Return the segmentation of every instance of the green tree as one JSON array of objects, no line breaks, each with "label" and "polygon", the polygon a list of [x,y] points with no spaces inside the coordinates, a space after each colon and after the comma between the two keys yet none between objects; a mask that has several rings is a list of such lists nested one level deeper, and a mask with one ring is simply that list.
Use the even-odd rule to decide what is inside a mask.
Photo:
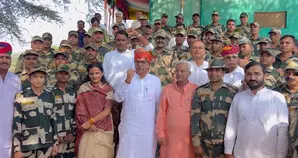
[{"label": "green tree", "polygon": [[[48,6],[37,4],[43,0],[0,0],[0,38],[9,38],[12,40],[16,39],[21,42],[25,42],[22,37],[24,29],[20,24],[20,20],[30,20],[34,22],[37,20],[43,20],[49,22],[54,22],[58,24],[62,24],[63,20],[59,13]],[[88,12],[86,18],[90,18],[92,14],[99,11],[103,9],[103,0],[85,0],[88,6]],[[56,8],[63,8],[66,12],[70,3],[71,5],[71,0],[52,0],[52,2]]]}]

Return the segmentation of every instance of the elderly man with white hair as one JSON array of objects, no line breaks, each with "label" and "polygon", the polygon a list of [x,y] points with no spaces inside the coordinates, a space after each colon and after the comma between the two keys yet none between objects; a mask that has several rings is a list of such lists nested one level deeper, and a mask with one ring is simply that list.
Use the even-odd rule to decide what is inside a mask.
[{"label": "elderly man with white hair", "polygon": [[192,65],[187,61],[182,60],[178,62],[177,61],[175,73],[176,77],[176,82],[169,84],[164,87],[159,106],[159,111],[157,117],[156,132],[157,130],[158,141],[161,146],[160,153],[160,158],[181,158],[179,157],[188,158],[194,158],[194,151],[193,146],[191,142],[190,127],[190,123],[191,99],[197,87],[197,85],[188,81],[188,79],[191,73],[190,69]]}]

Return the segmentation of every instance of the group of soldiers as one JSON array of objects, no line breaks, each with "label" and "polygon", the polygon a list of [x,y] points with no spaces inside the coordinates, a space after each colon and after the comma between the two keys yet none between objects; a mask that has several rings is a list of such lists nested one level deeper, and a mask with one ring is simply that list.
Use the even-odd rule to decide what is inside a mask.
[{"label": "group of soldiers", "polygon": [[[60,150],[60,156],[74,157],[74,144],[76,128],[74,117],[75,100],[79,87],[85,80],[88,75],[86,68],[88,64],[104,61],[105,54],[121,46],[121,41],[115,39],[116,33],[124,30],[129,34],[130,43],[128,48],[132,51],[139,47],[144,47],[151,50],[155,60],[151,64],[150,73],[158,76],[164,86],[174,81],[175,63],[181,60],[194,61],[194,55],[190,47],[194,41],[202,41],[202,46],[205,50],[204,61],[210,62],[216,59],[225,60],[221,53],[224,47],[231,46],[239,46],[238,65],[243,68],[251,61],[261,62],[266,68],[267,72],[265,85],[284,94],[287,102],[290,114],[290,135],[293,139],[298,133],[295,129],[297,117],[298,91],[294,88],[298,87],[298,71],[297,44],[294,36],[288,35],[283,36],[280,29],[272,28],[268,37],[260,37],[259,32],[261,28],[259,24],[255,22],[248,24],[248,13],[240,13],[241,25],[236,25],[235,19],[229,19],[225,25],[219,23],[220,15],[216,10],[212,14],[212,22],[205,27],[200,24],[200,14],[194,13],[192,17],[194,23],[186,27],[183,23],[185,17],[180,12],[176,17],[176,26],[172,27],[167,24],[168,16],[165,12],[160,19],[155,20],[153,25],[148,22],[148,18],[144,15],[139,15],[138,20],[141,25],[137,28],[125,28],[125,23],[120,21],[113,24],[111,36],[100,24],[100,18],[95,16],[91,19],[92,27],[88,31],[84,30],[84,21],[78,21],[78,31],[69,31],[67,40],[62,40],[59,46],[59,50],[53,50],[52,46],[53,36],[48,31],[41,36],[33,36],[31,42],[31,48],[20,55],[16,63],[15,73],[19,75],[22,85],[22,91],[16,98],[16,102],[21,101],[16,106],[16,110],[19,114],[15,115],[14,130],[14,152],[20,151],[20,146],[29,151],[34,145],[38,145],[40,141],[47,146],[38,146],[41,153],[43,148],[51,146],[53,142],[66,142],[65,146]],[[31,106],[32,100],[28,99],[24,103],[24,98],[32,98],[37,97],[30,87],[39,85],[39,82],[32,82],[31,77],[42,78],[37,72],[44,74],[45,80],[44,84],[50,89],[45,89],[39,97],[38,104],[46,106],[43,110]],[[239,89],[245,89],[245,82],[241,87],[232,87],[233,94],[214,93],[213,97],[221,100],[217,101],[212,99],[212,104],[223,101],[230,105],[232,96]],[[59,116],[54,119],[57,124],[56,130],[44,120],[52,117],[53,112],[51,110],[55,103]],[[28,129],[39,125],[39,132],[26,129],[27,133],[22,133],[22,127]],[[207,124],[201,133],[213,133]],[[207,84],[199,89],[206,91],[213,91]],[[36,139],[35,133],[42,133],[43,140]],[[213,142],[213,137],[205,137],[208,141]],[[35,153],[27,153],[23,156],[29,157]],[[34,116],[44,116],[38,119]],[[21,117],[25,121],[19,122]],[[59,133],[54,137],[55,132]],[[221,128],[215,130],[225,130]],[[35,114],[42,113],[42,115]]]}]

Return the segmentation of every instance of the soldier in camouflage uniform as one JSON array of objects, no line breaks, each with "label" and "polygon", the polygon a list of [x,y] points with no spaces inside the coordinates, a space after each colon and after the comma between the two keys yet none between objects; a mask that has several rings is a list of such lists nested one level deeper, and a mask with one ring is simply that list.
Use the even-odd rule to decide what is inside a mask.
[{"label": "soldier in camouflage uniform", "polygon": [[171,25],[170,27],[167,23],[168,19],[168,15],[165,13],[164,12],[161,16],[161,20],[162,30],[163,28],[166,32],[171,33]]},{"label": "soldier in camouflage uniform", "polygon": [[282,34],[280,29],[272,28],[268,33],[270,38],[272,42],[272,48],[279,50],[280,48],[279,41],[281,37],[281,33]]},{"label": "soldier in camouflage uniform", "polygon": [[[155,33],[160,30],[162,29],[162,21],[160,19],[156,19],[154,22],[154,33]],[[153,35],[154,37],[154,34]]]},{"label": "soldier in camouflage uniform", "polygon": [[58,153],[56,157],[57,158],[72,158],[75,156],[74,151],[74,147],[75,143],[74,143],[76,132],[76,125],[74,117],[75,100],[76,96],[76,90],[70,85],[68,85],[70,77],[70,68],[66,65],[59,65],[55,71],[56,74],[55,74],[57,82],[53,88],[52,87],[52,91],[55,97],[55,101],[54,110],[56,113],[56,118],[58,138]]},{"label": "soldier in camouflage uniform", "polygon": [[[76,31],[69,31],[68,35],[68,39],[67,41],[70,43],[68,43],[70,48],[71,48],[72,52],[71,50],[71,57],[70,59],[75,61],[79,63],[80,63],[83,58],[84,50],[84,49],[78,47],[78,32]],[[60,46],[61,48],[61,44],[67,40],[63,40],[63,42],[61,41]]]},{"label": "soldier in camouflage uniform", "polygon": [[148,22],[148,19],[146,15],[142,15],[139,20],[141,25],[141,26],[135,29],[137,31],[141,34],[143,35],[145,31],[146,28],[145,28]]},{"label": "soldier in camouflage uniform", "polygon": [[153,28],[154,26],[149,23],[147,23],[145,27],[144,34],[143,32],[143,37],[145,37],[150,43],[154,43],[153,34]]},{"label": "soldier in camouflage uniform", "polygon": [[68,59],[68,56],[61,52],[57,52],[54,57],[54,60],[49,63],[48,68],[48,79],[49,77],[48,86],[50,87],[54,86],[56,82],[55,71],[59,65],[67,65],[70,69],[70,75],[71,77],[69,81],[69,85],[71,85],[75,88],[78,89],[85,79],[87,75],[87,71],[86,68],[75,61]]},{"label": "soldier in camouflage uniform", "polygon": [[152,62],[150,68],[150,73],[154,74],[154,75],[158,76],[162,83],[162,86],[164,86],[172,82],[174,70],[174,64],[179,61],[178,60],[177,56],[174,55],[177,54],[172,51],[174,50],[170,50],[166,48],[169,38],[169,34],[165,31],[164,30],[160,30],[156,35],[155,38],[156,44],[156,48],[154,49],[155,61]]},{"label": "soldier in camouflage uniform", "polygon": [[218,12],[217,11],[213,11],[212,16],[212,23],[207,25],[205,28],[205,30],[207,30],[211,28],[213,29],[216,34],[221,35],[224,31],[225,33],[226,28],[225,30],[225,26],[219,23],[220,16]]},{"label": "soldier in camouflage uniform", "polygon": [[206,47],[206,50],[210,51],[211,50],[212,42],[210,40],[214,38],[215,34],[214,29],[210,28],[206,30],[205,29],[204,35],[202,39],[203,40]]},{"label": "soldier in camouflage uniform", "polygon": [[90,36],[92,36],[90,32],[85,32],[84,37],[84,46],[88,45],[88,44],[92,43],[92,37]]},{"label": "soldier in camouflage uniform", "polygon": [[31,85],[29,81],[29,74],[32,69],[37,66],[38,62],[38,58],[39,54],[35,51],[31,50],[27,50],[24,52],[23,59],[23,71],[19,72],[16,72],[17,75],[19,75],[21,81],[22,89],[24,89],[30,87]]},{"label": "soldier in camouflage uniform", "polygon": [[239,33],[236,33],[232,34],[229,38],[232,46],[233,45],[238,45],[239,44],[239,40],[241,37],[241,35]]},{"label": "soldier in camouflage uniform", "polygon": [[97,50],[97,48],[95,44],[92,43],[90,44],[85,47],[86,51],[85,59],[84,63],[81,64],[85,67],[86,67],[90,64],[98,62],[101,63],[103,62],[103,56],[101,56],[101,55]]},{"label": "soldier in camouflage uniform", "polygon": [[296,58],[290,58],[286,63],[286,65],[284,69],[284,75],[286,82],[286,83],[275,88],[274,90],[279,92],[283,94],[285,97],[287,104],[289,112],[289,148],[288,157],[291,158],[297,158],[298,156],[298,127],[297,120],[298,112],[297,114],[298,104],[298,88],[297,90],[298,84],[298,59]]},{"label": "soldier in camouflage uniform", "polygon": [[[31,40],[31,48],[34,52],[35,51],[39,53],[38,63],[43,67],[46,67],[49,61],[51,61],[53,59],[50,53],[46,53],[42,51],[44,51],[44,46],[43,39],[39,36],[33,36]],[[15,72],[21,72],[23,69],[23,59],[24,53],[21,53],[16,63],[15,70]]]},{"label": "soldier in camouflage uniform", "polygon": [[256,56],[255,55],[253,46],[251,42],[248,38],[244,37],[242,37],[239,41],[239,43],[240,51],[238,55],[239,57],[239,67],[240,65],[243,69],[250,61],[259,61],[259,58]]},{"label": "soldier in camouflage uniform", "polygon": [[192,101],[191,120],[191,131],[193,144],[195,149],[195,153],[200,157],[205,158],[224,158],[224,137],[226,122],[228,115],[229,109],[234,96],[238,90],[237,88],[229,84],[223,82],[224,73],[227,68],[222,60],[218,59],[213,59],[210,63],[207,69],[208,75],[210,82],[201,86],[197,89],[195,93]]},{"label": "soldier in camouflage uniform", "polygon": [[[189,46],[190,46],[192,42],[199,40],[199,35],[196,29],[192,28],[188,30],[187,35],[187,42]],[[190,47],[183,49],[183,53],[182,54],[178,56],[179,60],[183,60],[181,59],[187,60],[191,60],[191,56],[189,52],[190,52],[189,49]]]},{"label": "soldier in camouflage uniform", "polygon": [[52,48],[50,47],[52,46],[53,38],[51,33],[46,32],[46,33],[43,34],[42,37],[44,45],[44,53],[52,58],[54,58],[55,50]]},{"label": "soldier in camouflage uniform", "polygon": [[261,39],[258,43],[259,47],[259,51],[256,51],[256,55],[259,56],[260,56],[260,52],[261,52],[266,49],[271,48],[271,43],[272,43],[270,39],[266,37],[265,38],[261,38]]},{"label": "soldier in camouflage uniform", "polygon": [[171,35],[175,35],[177,28],[178,30],[180,26],[183,26],[183,29],[185,29],[184,20],[184,15],[182,13],[178,13],[175,17],[176,21],[176,25],[171,28]]},{"label": "soldier in camouflage uniform", "polygon": [[200,25],[200,17],[199,13],[194,13],[192,16],[193,24],[192,24],[187,27],[187,31],[188,30],[192,28],[196,29],[199,35],[200,40],[201,38],[205,28],[203,27],[205,26]]},{"label": "soldier in camouflage uniform", "polygon": [[260,25],[256,22],[254,22],[250,24],[250,30],[251,34],[250,38],[249,38],[251,42],[253,45],[255,51],[257,52],[261,49],[260,48],[258,44],[259,43],[261,39],[259,33],[260,29]]},{"label": "soldier in camouflage uniform", "polygon": [[175,39],[176,45],[173,47],[172,48],[175,53],[177,53],[177,56],[180,61],[182,58],[181,56],[184,52],[184,50],[187,50],[187,47],[183,46],[183,44],[186,38],[186,33],[184,29],[180,30],[182,29],[180,29],[176,31]]},{"label": "soldier in camouflage uniform", "polygon": [[273,68],[273,63],[275,60],[275,55],[276,55],[274,50],[270,48],[266,49],[264,49],[264,50],[260,52],[260,63],[262,63],[266,68],[266,76],[264,82],[264,84],[266,87],[271,89],[278,86],[282,84],[283,80],[279,73]]},{"label": "soldier in camouflage uniform", "polygon": [[57,134],[56,115],[54,109],[54,96],[52,92],[44,87],[46,80],[46,71],[42,68],[36,68],[31,71],[29,75],[31,86],[25,89],[16,96],[14,116],[13,125],[13,134],[14,154],[14,158],[18,158],[25,157],[23,158],[49,157],[57,154]]},{"label": "soldier in camouflage uniform", "polygon": [[217,58],[223,59],[221,55],[221,53],[223,45],[223,38],[222,40],[221,36],[217,35],[216,34],[212,40],[211,38],[212,45],[210,54],[211,56],[211,60]]},{"label": "soldier in camouflage uniform", "polygon": [[[104,36],[104,31],[100,28],[93,28],[91,33],[92,37],[92,42],[93,40],[92,44],[93,43],[96,45],[97,49],[97,50],[103,58],[106,53],[111,51],[115,49],[114,48],[104,43],[103,44]],[[85,58],[84,60],[86,60]]]},{"label": "soldier in camouflage uniform", "polygon": [[237,34],[241,36],[242,36],[241,32],[240,31],[236,29],[236,23],[234,19],[228,19],[227,23],[226,24],[227,31],[223,33],[221,34],[223,35],[221,35],[223,39],[224,45],[230,45],[231,43],[230,38],[233,34]]},{"label": "soldier in camouflage uniform", "polygon": [[240,25],[237,25],[237,31],[238,29],[240,33],[241,32],[242,35],[248,38],[250,37],[250,27],[248,23],[248,14],[246,12],[242,12],[240,15],[240,19],[241,23]]}]

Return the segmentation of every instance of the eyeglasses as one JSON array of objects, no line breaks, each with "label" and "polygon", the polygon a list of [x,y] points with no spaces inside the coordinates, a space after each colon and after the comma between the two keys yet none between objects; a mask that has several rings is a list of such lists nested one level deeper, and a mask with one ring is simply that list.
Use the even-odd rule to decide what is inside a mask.
[{"label": "eyeglasses", "polygon": [[142,64],[143,65],[149,63],[146,61],[135,61],[135,64]]}]

